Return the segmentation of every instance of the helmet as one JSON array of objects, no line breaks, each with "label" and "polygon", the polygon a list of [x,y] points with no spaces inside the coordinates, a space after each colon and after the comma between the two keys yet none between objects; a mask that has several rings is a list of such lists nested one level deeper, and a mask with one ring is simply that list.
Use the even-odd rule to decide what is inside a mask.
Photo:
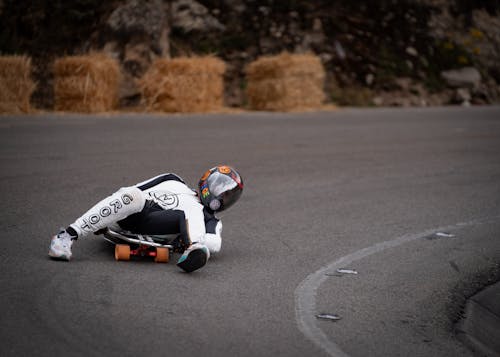
[{"label": "helmet", "polygon": [[220,212],[234,204],[238,200],[242,193],[243,187],[243,181],[237,170],[225,165],[220,165],[207,170],[199,180],[199,192],[201,201],[204,206],[215,212]]}]

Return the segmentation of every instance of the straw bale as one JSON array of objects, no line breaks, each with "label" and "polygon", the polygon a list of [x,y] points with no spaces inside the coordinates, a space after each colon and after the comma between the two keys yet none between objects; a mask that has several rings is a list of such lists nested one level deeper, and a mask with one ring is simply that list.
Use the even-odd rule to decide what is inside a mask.
[{"label": "straw bale", "polygon": [[30,101],[31,96],[37,85],[31,80],[31,58],[24,56],[0,56],[0,113],[13,113],[28,112],[31,110]]},{"label": "straw bale", "polygon": [[226,68],[224,61],[212,56],[183,58],[172,59],[159,59],[155,61],[138,83],[148,110],[170,112],[199,112],[216,110],[223,107],[223,92],[224,88],[223,77]]},{"label": "straw bale", "polygon": [[55,110],[88,113],[95,113],[104,112],[109,110],[115,107],[116,103],[108,100],[104,98],[95,98],[90,101],[85,101],[80,98],[66,98],[63,103],[58,106]]},{"label": "straw bale", "polygon": [[261,110],[291,110],[301,108],[319,107],[325,99],[323,88],[324,84],[325,72],[320,60],[317,56],[306,54],[293,55],[288,53],[283,53],[277,56],[264,56],[249,64],[246,69],[247,81],[247,97],[251,108]]},{"label": "straw bale", "polygon": [[120,78],[120,72],[119,65],[117,61],[103,54],[91,54],[83,56],[70,56],[57,59],[54,64],[54,84],[55,110],[83,112],[100,112],[112,110],[117,105],[118,99],[118,90]]},{"label": "straw bale", "polygon": [[172,59],[160,59],[155,62],[154,66],[161,74],[186,75],[186,74],[193,75],[203,74],[218,75],[223,75],[225,71],[226,67],[224,62],[216,57],[212,56],[204,56],[200,57],[183,57]]}]

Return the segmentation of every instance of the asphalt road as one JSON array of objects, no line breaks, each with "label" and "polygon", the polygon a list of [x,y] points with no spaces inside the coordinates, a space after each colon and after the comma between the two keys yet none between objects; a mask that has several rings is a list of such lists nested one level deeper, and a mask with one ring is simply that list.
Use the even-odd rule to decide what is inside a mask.
[{"label": "asphalt road", "polygon": [[[118,115],[103,116],[47,115],[0,118],[1,209],[0,294],[0,356],[76,356],[277,356],[402,356],[471,356],[452,331],[464,295],[478,286],[500,261],[500,107],[464,108],[344,110],[333,112],[294,114],[264,113],[174,116]],[[202,270],[185,275],[173,264],[158,264],[148,261],[115,262],[112,245],[93,235],[74,244],[74,259],[68,263],[48,260],[47,253],[50,236],[76,218],[97,201],[122,186],[130,185],[163,172],[176,172],[193,186],[206,169],[218,163],[232,164],[242,172],[246,187],[240,202],[223,215],[223,251]],[[335,322],[315,318],[318,313],[338,314],[342,319]],[[338,267],[353,269],[359,274],[335,275]]]}]

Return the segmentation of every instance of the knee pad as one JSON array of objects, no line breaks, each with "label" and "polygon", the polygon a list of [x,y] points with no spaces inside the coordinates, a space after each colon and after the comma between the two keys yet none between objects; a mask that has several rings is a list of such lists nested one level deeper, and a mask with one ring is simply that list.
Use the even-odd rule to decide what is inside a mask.
[{"label": "knee pad", "polygon": [[124,218],[132,213],[128,213],[128,212],[136,213],[141,211],[144,207],[146,200],[143,193],[139,188],[133,186],[131,187],[123,187],[110,197],[112,197],[116,195],[115,200],[121,201],[124,207],[128,214]]}]

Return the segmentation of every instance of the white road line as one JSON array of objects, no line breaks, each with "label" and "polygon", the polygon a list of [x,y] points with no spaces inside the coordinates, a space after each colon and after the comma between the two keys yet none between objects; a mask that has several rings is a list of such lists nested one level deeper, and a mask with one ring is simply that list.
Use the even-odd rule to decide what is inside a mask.
[{"label": "white road line", "polygon": [[327,273],[334,272],[338,269],[347,267],[352,263],[369,256],[433,234],[440,231],[447,231],[467,226],[476,225],[498,220],[500,216],[473,220],[466,222],[461,222],[448,226],[431,229],[415,234],[409,234],[401,236],[392,240],[382,242],[355,252],[340,258],[321,268],[308,276],[299,284],[294,293],[295,301],[295,318],[299,329],[309,340],[322,349],[329,355],[335,357],[347,357],[348,355],[334,342],[328,338],[316,324],[317,320],[315,316],[317,314],[316,307],[316,293],[321,284],[330,277]]}]

